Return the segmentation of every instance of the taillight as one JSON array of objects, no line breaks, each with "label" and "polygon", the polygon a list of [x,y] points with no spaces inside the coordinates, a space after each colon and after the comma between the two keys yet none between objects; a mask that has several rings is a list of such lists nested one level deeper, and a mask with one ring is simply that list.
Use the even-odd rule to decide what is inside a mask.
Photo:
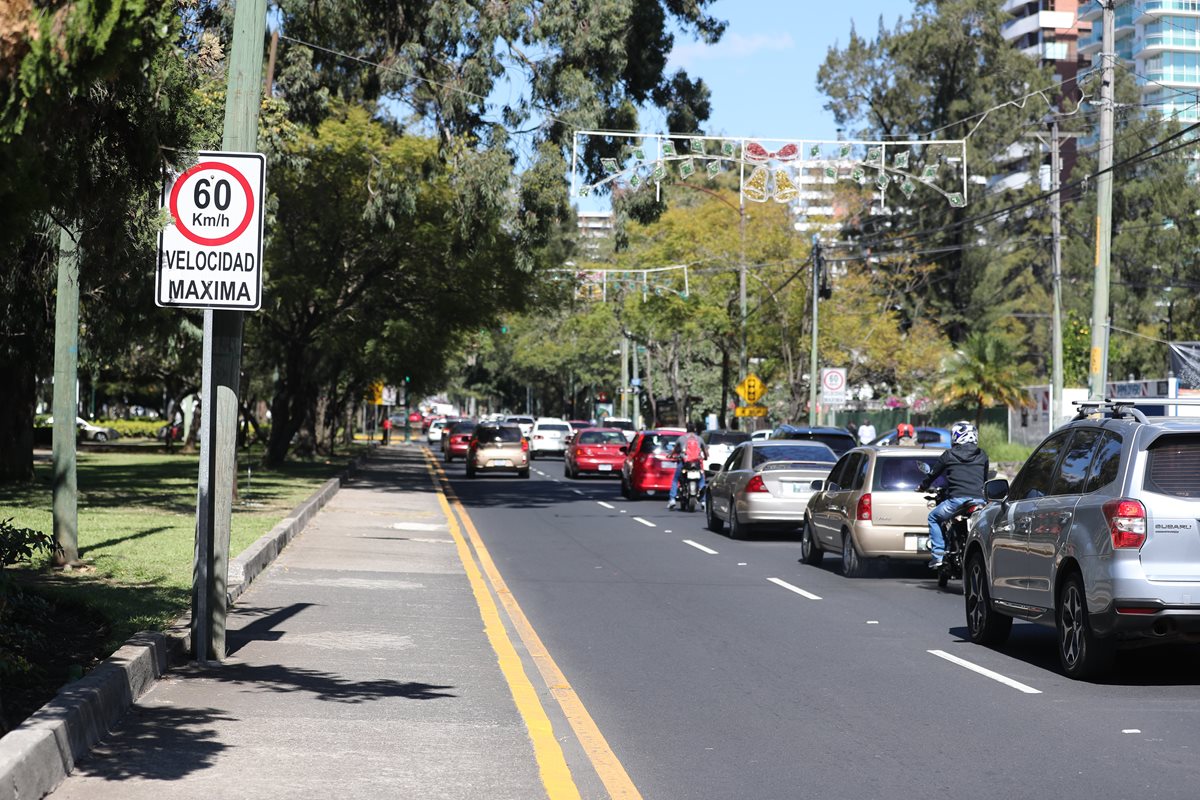
[{"label": "taillight", "polygon": [[856,519],[862,521],[868,521],[872,519],[872,509],[871,511],[872,502],[870,493],[865,493],[858,499],[856,514]]},{"label": "taillight", "polygon": [[1113,499],[1103,505],[1103,512],[1109,526],[1114,549],[1133,549],[1140,548],[1146,539],[1146,511],[1144,506],[1139,500],[1125,499]]},{"label": "taillight", "polygon": [[759,475],[754,475],[747,483],[744,491],[747,493],[767,493],[768,491],[761,476]]},{"label": "taillight", "polygon": [[521,441],[522,451],[526,453],[529,449],[529,442],[526,438],[522,437]]}]

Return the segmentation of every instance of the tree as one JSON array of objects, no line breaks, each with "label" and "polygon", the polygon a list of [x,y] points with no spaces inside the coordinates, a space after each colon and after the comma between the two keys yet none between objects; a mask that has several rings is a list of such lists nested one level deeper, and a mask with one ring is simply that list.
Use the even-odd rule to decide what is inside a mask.
[{"label": "tree", "polygon": [[1032,376],[1028,369],[1018,364],[1013,348],[1006,338],[975,331],[965,339],[947,364],[943,376],[934,386],[934,391],[944,403],[951,405],[974,405],[976,410],[975,419],[977,425],[981,423],[984,408],[999,405],[1018,407],[1026,404],[1026,395],[1022,388],[1032,383]]}]

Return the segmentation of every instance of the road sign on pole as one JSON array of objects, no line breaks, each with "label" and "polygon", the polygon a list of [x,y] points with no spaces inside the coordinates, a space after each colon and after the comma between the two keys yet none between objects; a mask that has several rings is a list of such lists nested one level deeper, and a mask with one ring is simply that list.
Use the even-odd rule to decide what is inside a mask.
[{"label": "road sign on pole", "polygon": [[761,405],[749,405],[735,408],[735,417],[765,417],[768,413],[768,407]]},{"label": "road sign on pole", "polygon": [[846,386],[847,372],[845,368],[826,368],[821,371],[822,402],[826,405],[835,406],[843,405],[847,402]]},{"label": "road sign on pole", "polygon": [[200,152],[197,163],[165,183],[159,204],[170,212],[171,220],[160,233],[157,265],[156,302],[159,306],[252,311],[261,308],[262,284],[263,199],[265,179],[265,157],[259,153]]}]

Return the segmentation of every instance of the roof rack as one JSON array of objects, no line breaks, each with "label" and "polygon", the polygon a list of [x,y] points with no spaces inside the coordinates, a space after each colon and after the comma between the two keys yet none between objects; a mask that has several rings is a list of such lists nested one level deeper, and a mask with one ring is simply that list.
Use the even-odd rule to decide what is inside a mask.
[{"label": "roof rack", "polygon": [[1099,413],[1113,419],[1131,418],[1141,423],[1148,423],[1149,421],[1145,414],[1137,409],[1135,401],[1123,398],[1106,398],[1102,400],[1073,401],[1078,410],[1072,421],[1084,419],[1095,413]]}]

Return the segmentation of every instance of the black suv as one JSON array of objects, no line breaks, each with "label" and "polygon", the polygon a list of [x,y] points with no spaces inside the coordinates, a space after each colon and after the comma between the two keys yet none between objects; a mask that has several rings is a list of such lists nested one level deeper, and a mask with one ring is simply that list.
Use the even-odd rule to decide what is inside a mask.
[{"label": "black suv", "polygon": [[771,439],[816,441],[825,444],[831,448],[839,458],[858,444],[854,436],[843,428],[827,427],[799,426],[784,424],[776,428],[771,435]]}]

